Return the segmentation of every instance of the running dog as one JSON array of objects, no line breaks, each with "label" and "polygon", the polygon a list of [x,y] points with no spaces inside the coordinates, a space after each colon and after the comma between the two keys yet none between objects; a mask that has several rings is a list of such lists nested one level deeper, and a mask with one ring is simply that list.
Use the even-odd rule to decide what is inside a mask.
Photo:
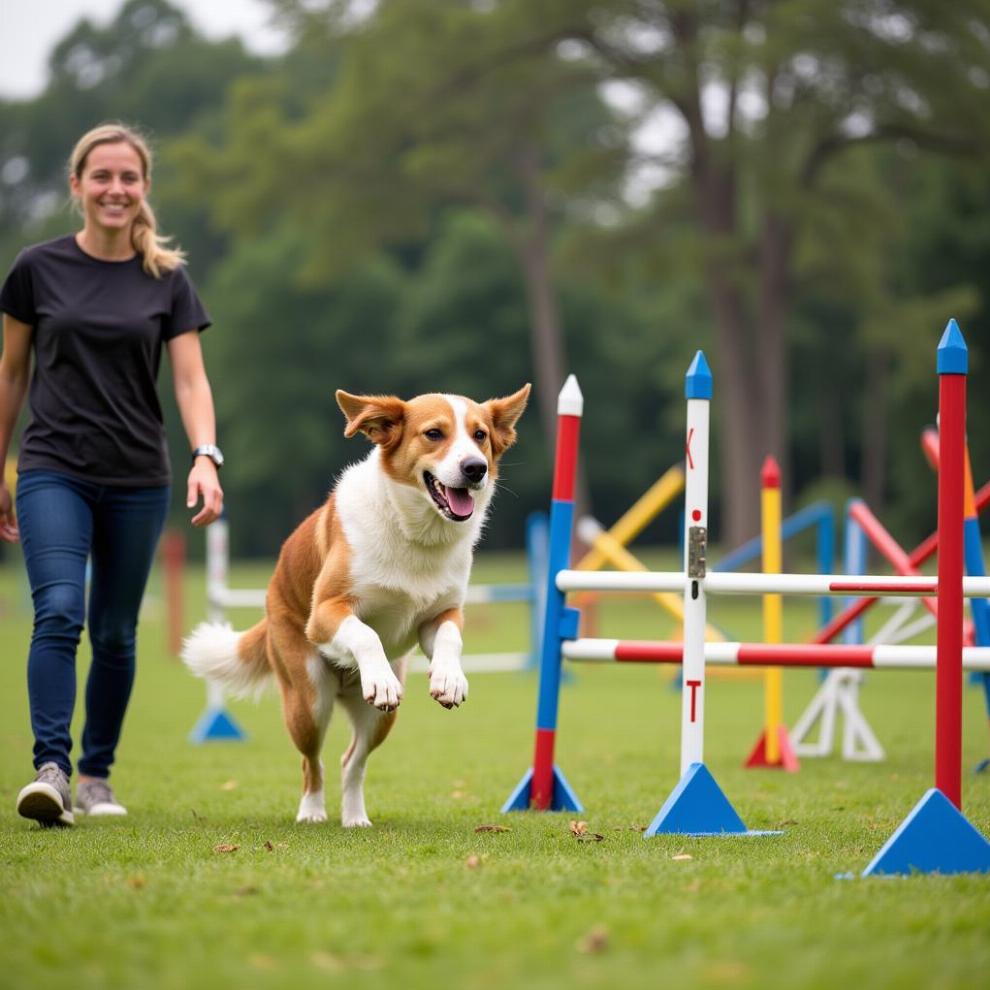
[{"label": "running dog", "polygon": [[405,657],[417,642],[429,660],[429,692],[445,709],[457,708],[468,696],[468,683],[461,666],[463,605],[474,552],[496,484],[499,459],[516,439],[515,426],[527,403],[529,384],[513,394],[479,403],[463,396],[428,394],[406,401],[393,396],[365,396],[336,391],[336,399],[346,419],[345,438],[362,432],[374,445],[367,457],[345,469],[324,505],[303,521],[284,544],[267,590],[266,617],[242,634],[220,624],[202,623],[184,643],[182,658],[194,674],[221,682],[235,696],[254,693],[273,677],[280,689],[286,726],[303,759],[303,790],[296,821],[326,822],[322,745],[335,703],[342,705],[353,727],[353,737],[342,758],[342,826],[370,827],[363,790],[367,757],[388,736],[404,693]]}]

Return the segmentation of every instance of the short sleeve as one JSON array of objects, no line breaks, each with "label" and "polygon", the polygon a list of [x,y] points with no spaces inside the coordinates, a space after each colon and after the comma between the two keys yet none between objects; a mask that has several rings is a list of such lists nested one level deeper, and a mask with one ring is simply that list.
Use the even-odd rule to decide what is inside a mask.
[{"label": "short sleeve", "polygon": [[26,252],[22,251],[17,257],[0,290],[0,309],[19,321],[32,326],[36,323],[37,318],[30,264]]},{"label": "short sleeve", "polygon": [[202,331],[211,325],[211,321],[184,267],[180,265],[171,273],[172,287],[172,303],[171,310],[164,321],[163,336],[164,340],[169,340],[183,333],[193,330]]}]

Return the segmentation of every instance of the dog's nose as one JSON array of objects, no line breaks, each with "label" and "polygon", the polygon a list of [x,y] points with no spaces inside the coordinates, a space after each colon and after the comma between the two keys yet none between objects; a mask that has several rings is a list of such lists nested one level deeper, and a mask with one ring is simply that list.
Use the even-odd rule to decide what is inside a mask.
[{"label": "dog's nose", "polygon": [[463,476],[468,479],[471,483],[476,484],[480,483],[486,476],[488,469],[487,463],[484,459],[478,458],[468,458],[463,461],[460,466]]}]

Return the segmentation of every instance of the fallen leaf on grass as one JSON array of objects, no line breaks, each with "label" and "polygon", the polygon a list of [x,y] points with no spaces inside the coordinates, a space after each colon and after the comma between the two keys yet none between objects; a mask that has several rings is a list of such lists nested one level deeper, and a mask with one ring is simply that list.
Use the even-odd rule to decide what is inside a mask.
[{"label": "fallen leaf on grass", "polygon": [[237,844],[222,843],[214,847],[214,852],[220,854],[236,852],[241,847]]},{"label": "fallen leaf on grass", "polygon": [[672,861],[688,861],[693,860],[693,855],[681,852],[672,856]]},{"label": "fallen leaf on grass", "polygon": [[337,972],[344,968],[344,963],[338,958],[330,953],[318,950],[312,954],[310,958],[313,965],[322,970],[329,972]]},{"label": "fallen leaf on grass", "polygon": [[224,791],[230,791],[237,788],[238,782],[232,779],[225,782],[219,788]]},{"label": "fallen leaf on grass", "polygon": [[587,822],[582,821],[572,820],[569,824],[570,831],[578,841],[595,842],[600,842],[604,840],[604,834],[589,832]]},{"label": "fallen leaf on grass", "polygon": [[141,874],[130,876],[126,879],[126,883],[133,889],[141,889],[146,886],[146,878],[142,875]]},{"label": "fallen leaf on grass", "polygon": [[609,945],[609,934],[607,929],[603,926],[595,926],[580,939],[577,944],[578,951],[585,954],[599,954],[605,951]]},{"label": "fallen leaf on grass", "polygon": [[266,840],[263,847],[266,851],[270,852],[274,851],[274,846],[270,840]]},{"label": "fallen leaf on grass", "polygon": [[475,854],[470,854],[465,861],[465,866],[469,869],[478,869],[482,863],[481,857]]},{"label": "fallen leaf on grass", "polygon": [[475,833],[500,833],[510,831],[511,827],[497,824],[483,824],[475,827]]},{"label": "fallen leaf on grass", "polygon": [[241,897],[246,896],[250,896],[258,893],[258,887],[251,885],[245,885],[234,891],[235,896]]}]

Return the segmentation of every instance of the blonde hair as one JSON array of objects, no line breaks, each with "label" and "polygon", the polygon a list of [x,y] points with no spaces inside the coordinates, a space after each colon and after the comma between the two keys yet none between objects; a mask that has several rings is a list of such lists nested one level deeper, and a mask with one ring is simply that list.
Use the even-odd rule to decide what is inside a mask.
[{"label": "blonde hair", "polygon": [[[157,229],[157,221],[148,201],[144,199],[131,229],[131,242],[134,248],[142,257],[143,268],[150,275],[158,279],[165,272],[170,271],[185,263],[185,253],[181,249],[166,247],[171,238],[160,235]],[[100,125],[86,133],[77,142],[69,158],[69,174],[80,180],[90,152],[99,145],[126,143],[134,149],[141,162],[143,179],[147,182],[151,176],[152,158],[149,146],[142,136],[132,129],[119,123],[110,123]]]}]

